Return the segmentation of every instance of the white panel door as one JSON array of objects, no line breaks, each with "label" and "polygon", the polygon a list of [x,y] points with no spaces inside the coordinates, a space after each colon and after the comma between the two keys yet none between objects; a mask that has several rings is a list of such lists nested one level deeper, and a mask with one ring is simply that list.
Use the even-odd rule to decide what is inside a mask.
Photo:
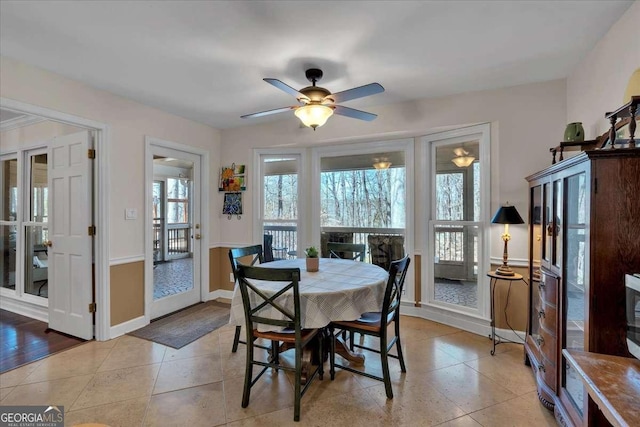
[{"label": "white panel door", "polygon": [[90,147],[90,138],[89,131],[83,131],[78,133],[55,138],[49,146],[49,181],[51,212],[49,223],[49,238],[52,246],[48,249],[49,255],[49,328],[84,339],[93,339],[93,317],[89,310],[89,305],[92,301],[92,239],[87,231],[92,222],[91,197],[91,162],[87,154]]}]

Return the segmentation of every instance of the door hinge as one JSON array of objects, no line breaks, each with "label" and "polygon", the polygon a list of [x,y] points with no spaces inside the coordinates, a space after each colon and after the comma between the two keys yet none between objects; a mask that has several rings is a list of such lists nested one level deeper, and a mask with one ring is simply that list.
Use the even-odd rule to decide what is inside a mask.
[{"label": "door hinge", "polygon": [[598,189],[598,179],[596,178],[594,178],[594,193],[597,193]]},{"label": "door hinge", "polygon": [[96,227],[93,225],[92,225],[88,227],[88,235],[90,236],[94,236],[96,233]]},{"label": "door hinge", "polygon": [[96,303],[94,302],[90,303],[89,302],[88,311],[91,313],[95,313],[97,308]]},{"label": "door hinge", "polygon": [[96,155],[96,150],[94,149],[88,149],[88,158],[91,159],[95,159]]}]

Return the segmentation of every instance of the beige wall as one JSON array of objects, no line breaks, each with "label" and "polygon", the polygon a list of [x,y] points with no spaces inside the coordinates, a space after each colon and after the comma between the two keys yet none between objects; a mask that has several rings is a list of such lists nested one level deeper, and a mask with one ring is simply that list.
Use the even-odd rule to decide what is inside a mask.
[{"label": "beige wall", "polygon": [[[375,122],[367,123],[336,116],[316,132],[300,127],[297,119],[292,115],[280,121],[222,131],[151,108],[43,70],[3,57],[0,62],[0,93],[4,97],[88,118],[111,125],[110,192],[110,259],[142,256],[144,249],[143,215],[136,221],[124,221],[124,208],[144,209],[144,136],[148,135],[200,148],[210,152],[212,183],[223,158],[226,165],[232,162],[252,165],[252,149],[271,147],[305,147],[422,136],[440,129],[487,122],[492,124],[491,175],[491,212],[508,199],[525,217],[527,209],[527,186],[523,177],[550,164],[548,148],[557,144],[567,121],[583,121],[589,138],[606,130],[604,112],[619,105],[629,76],[640,64],[639,32],[640,4],[636,2],[581,63],[567,81],[561,80],[369,108],[380,116]],[[246,244],[254,241],[252,234],[252,181],[244,195],[245,213],[240,221],[226,222],[220,228],[222,199],[213,184],[210,193],[210,243],[210,289],[234,289],[228,278],[230,271],[226,253],[229,243]],[[112,325],[141,316],[144,304],[142,262],[111,266]],[[527,319],[522,320],[526,305],[526,296],[520,288],[512,290],[508,311],[510,321],[516,329],[523,329]],[[513,260],[527,259],[527,227],[513,227],[509,253]],[[422,201],[416,200],[415,248],[407,248],[411,254],[424,246]],[[491,254],[497,259],[501,254],[500,229],[491,231]],[[506,302],[506,292],[497,293],[496,305]],[[504,327],[503,320],[499,309],[497,326]],[[423,153],[417,143],[416,163]]]},{"label": "beige wall", "polygon": [[228,256],[229,247],[219,247],[210,249],[210,291],[221,290],[233,291],[234,287],[234,283],[229,280],[230,275],[232,272]]},{"label": "beige wall", "polygon": [[[303,147],[342,144],[358,141],[375,141],[425,135],[437,129],[474,123],[492,122],[491,213],[502,203],[507,201],[516,205],[521,214],[527,211],[527,184],[523,177],[550,164],[549,147],[555,146],[563,134],[565,123],[565,80],[559,80],[513,87],[384,106],[368,109],[380,115],[374,122],[366,122],[340,117],[332,117],[326,125],[316,131],[306,128],[300,128],[298,119],[291,115],[280,121],[222,131],[223,146],[220,154],[225,161],[251,165],[253,148],[282,147]],[[252,234],[252,182],[243,197],[245,215],[238,221],[226,221],[221,233],[221,242],[249,243],[257,241]],[[513,227],[509,254],[515,258],[524,260],[528,257],[526,227]],[[414,241],[418,251],[423,245],[422,237],[425,233],[422,220],[425,216],[419,209],[422,203],[416,190],[416,227]],[[492,254],[500,259],[502,251],[498,228],[491,235]],[[420,144],[416,144],[415,166],[418,172],[421,153]],[[416,180],[421,183],[422,175],[416,175]],[[414,248],[407,248],[413,254]]]},{"label": "beige wall", "polygon": [[[110,259],[143,256],[144,250],[144,156],[145,135],[196,147],[210,153],[210,166],[213,177],[219,168],[220,148],[220,134],[218,130],[129,100],[44,70],[4,57],[0,57],[0,93],[3,97],[75,115],[110,125],[111,134],[109,167],[110,171]],[[210,241],[204,243],[209,246],[218,239],[217,232],[218,210],[212,208],[208,219],[211,226]],[[136,208],[139,213],[137,220],[124,220],[124,208]],[[218,190],[211,185],[210,200],[215,200]],[[209,182],[216,181],[210,177]]]},{"label": "beige wall", "polygon": [[606,112],[614,110],[623,104],[623,98],[628,81],[632,73],[640,67],[640,2],[635,1],[628,10],[578,65],[567,79],[567,122],[582,121],[587,139],[593,138],[602,134],[610,127],[604,117]]},{"label": "beige wall", "polygon": [[[293,117],[276,122],[221,131],[223,142],[221,156],[225,161],[253,165],[253,148],[290,147],[307,147],[423,136],[439,129],[486,122],[491,122],[491,210],[489,217],[500,204],[508,201],[516,206],[526,220],[528,205],[526,176],[551,164],[548,148],[556,145],[562,136],[566,122],[566,89],[564,79],[495,90],[477,92],[380,107],[370,110],[380,115],[375,121],[366,123],[339,117],[332,117],[327,124],[315,132],[299,127],[297,119]],[[246,244],[257,241],[252,234],[252,181],[243,199],[245,213],[239,221],[226,221],[221,233],[221,243]],[[421,257],[414,254],[424,249],[425,224],[420,191],[415,191],[415,248],[406,248],[413,258],[414,282],[415,295],[418,302],[421,294]],[[515,330],[525,330],[528,295],[526,286],[513,286],[507,309],[509,322]],[[511,230],[512,238],[509,248],[511,264],[516,260],[525,263],[528,258],[528,238],[526,226],[513,226]],[[507,328],[503,312],[508,288],[499,284],[496,292],[497,328]],[[491,254],[495,260],[501,260],[503,247],[500,238],[502,227],[492,227],[490,232]],[[418,137],[415,153],[416,182],[422,182],[423,176],[420,172],[420,156],[424,155]],[[483,275],[479,283],[479,291],[490,282]]]},{"label": "beige wall", "polygon": [[144,315],[144,261],[110,266],[111,284],[110,294],[111,300],[111,327]]},{"label": "beige wall", "polygon": [[[517,267],[511,266],[513,271],[518,274],[522,275],[526,283],[520,280],[516,281],[497,280],[495,294],[495,315],[496,327],[502,329],[507,329],[512,328],[517,331],[525,331],[527,324],[529,289],[527,284],[530,283],[528,269],[525,267]],[[502,264],[496,264],[491,266],[493,271]],[[511,286],[511,290],[509,293],[509,286]]]},{"label": "beige wall", "polygon": [[[109,125],[111,136],[109,143],[110,202],[109,206],[110,236],[109,256],[111,260],[120,260],[128,258],[140,258],[144,256],[144,199],[144,156],[145,136],[150,136],[194,147],[209,152],[211,174],[208,182],[215,182],[215,177],[220,164],[220,134],[218,130],[129,100],[44,70],[4,57],[0,57],[0,93],[3,97],[82,117]],[[111,326],[144,315],[144,276],[141,262],[135,262],[111,267]],[[209,242],[203,242],[208,249],[218,240],[218,209],[211,208],[209,217],[204,219],[210,227]],[[2,151],[8,151],[11,147],[16,148],[18,136],[9,134],[6,147],[3,139]],[[138,212],[138,220],[124,220],[124,208],[135,208]],[[209,199],[215,203],[217,188],[212,184]]]},{"label": "beige wall", "polygon": [[0,145],[2,152],[10,151],[35,145],[44,145],[54,137],[67,135],[80,131],[84,129],[60,123],[51,121],[45,121],[18,128],[0,132]]}]

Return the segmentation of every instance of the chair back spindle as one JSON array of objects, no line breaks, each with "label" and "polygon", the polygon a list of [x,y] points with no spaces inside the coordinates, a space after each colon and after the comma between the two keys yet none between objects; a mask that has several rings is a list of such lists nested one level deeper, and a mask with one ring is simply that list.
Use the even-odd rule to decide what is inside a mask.
[{"label": "chair back spindle", "polygon": [[[247,246],[249,247],[234,248],[230,249],[228,254],[235,283],[238,283],[238,260],[245,257],[253,256],[249,265],[264,264],[263,247],[260,245]],[[245,342],[240,340],[241,329],[240,325],[236,327],[232,348],[232,352],[235,353],[240,343],[245,344]]]},{"label": "chair back spindle", "polygon": [[365,262],[364,261],[366,250],[366,246],[363,244],[346,243],[334,242],[327,242],[327,249],[329,253],[329,258],[336,258],[352,260],[357,260],[361,262]]},{"label": "chair back spindle", "polygon": [[[301,320],[299,291],[300,269],[296,268],[290,269],[275,269],[247,266],[238,264],[238,280],[242,296],[248,335],[253,330],[257,328],[257,324],[263,324],[277,326],[282,329],[295,330],[296,338],[300,338],[301,330]],[[250,281],[257,280],[283,283],[272,296],[267,295]],[[281,318],[267,317],[262,313],[266,310],[270,310],[273,314],[274,310],[281,314]],[[291,301],[290,294],[286,295],[290,289],[293,294],[293,307],[284,304]]]}]

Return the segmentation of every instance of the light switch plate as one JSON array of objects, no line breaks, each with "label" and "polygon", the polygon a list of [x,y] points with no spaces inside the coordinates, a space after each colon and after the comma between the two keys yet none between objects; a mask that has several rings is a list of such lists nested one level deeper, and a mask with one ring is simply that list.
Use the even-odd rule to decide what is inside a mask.
[{"label": "light switch plate", "polygon": [[137,209],[133,208],[126,208],[125,211],[125,219],[128,220],[133,220],[137,219]]}]

